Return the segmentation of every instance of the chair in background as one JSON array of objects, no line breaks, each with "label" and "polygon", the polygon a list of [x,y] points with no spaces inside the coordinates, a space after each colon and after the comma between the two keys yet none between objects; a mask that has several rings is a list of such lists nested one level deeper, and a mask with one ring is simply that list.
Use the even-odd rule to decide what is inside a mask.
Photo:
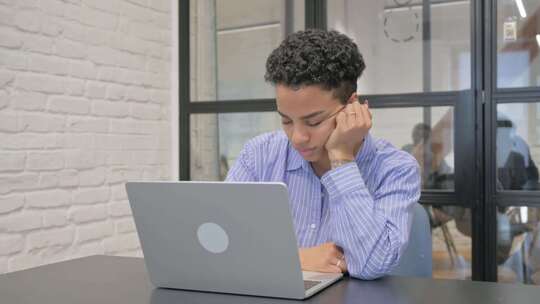
[{"label": "chair in background", "polygon": [[432,242],[430,224],[428,216],[425,209],[420,204],[416,203],[413,207],[413,220],[408,244],[402,255],[398,265],[391,273],[393,275],[423,277],[432,277]]}]

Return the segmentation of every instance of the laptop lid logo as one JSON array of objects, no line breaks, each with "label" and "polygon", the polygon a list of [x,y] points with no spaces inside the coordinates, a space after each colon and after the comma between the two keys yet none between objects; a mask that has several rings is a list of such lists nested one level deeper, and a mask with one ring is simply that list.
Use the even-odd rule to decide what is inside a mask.
[{"label": "laptop lid logo", "polygon": [[218,254],[226,251],[228,247],[229,243],[229,239],[228,235],[224,229],[220,225],[213,223],[210,222],[206,223],[202,223],[197,230],[197,235],[199,242],[204,249],[212,253]]}]

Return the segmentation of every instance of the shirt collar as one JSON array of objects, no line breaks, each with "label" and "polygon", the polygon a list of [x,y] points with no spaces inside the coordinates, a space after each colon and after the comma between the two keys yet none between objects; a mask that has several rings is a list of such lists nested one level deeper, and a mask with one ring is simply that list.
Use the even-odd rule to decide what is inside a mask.
[{"label": "shirt collar", "polygon": [[309,164],[299,153],[291,144],[292,143],[288,142],[287,163],[287,171],[290,171],[298,169],[301,167],[305,168],[303,169],[308,169]]}]

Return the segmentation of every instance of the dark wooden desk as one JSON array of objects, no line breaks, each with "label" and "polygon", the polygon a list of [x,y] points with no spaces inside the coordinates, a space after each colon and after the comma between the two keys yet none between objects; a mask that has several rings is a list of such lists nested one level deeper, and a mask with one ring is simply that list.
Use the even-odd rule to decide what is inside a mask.
[{"label": "dark wooden desk", "polygon": [[344,279],[306,301],[300,301],[221,294],[161,289],[154,288],[148,281],[143,259],[103,256],[94,256],[85,258],[54,264],[0,276],[0,302],[8,304],[38,303],[43,304],[99,304],[103,303],[112,304],[128,303],[133,304],[198,303],[202,304],[225,303],[239,304],[244,303],[336,303],[390,303],[395,304],[404,303],[454,304],[471,303],[475,304],[486,303],[540,303],[540,287],[482,282],[424,279],[400,277],[390,277],[374,281],[363,281],[352,279]]}]

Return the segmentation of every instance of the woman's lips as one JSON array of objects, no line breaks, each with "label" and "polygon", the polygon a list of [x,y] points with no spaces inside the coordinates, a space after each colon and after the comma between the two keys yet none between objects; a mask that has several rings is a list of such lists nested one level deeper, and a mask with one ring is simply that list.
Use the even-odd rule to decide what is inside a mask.
[{"label": "woman's lips", "polygon": [[315,148],[310,148],[312,149],[298,149],[298,152],[303,156],[308,156],[312,154],[315,150]]}]

